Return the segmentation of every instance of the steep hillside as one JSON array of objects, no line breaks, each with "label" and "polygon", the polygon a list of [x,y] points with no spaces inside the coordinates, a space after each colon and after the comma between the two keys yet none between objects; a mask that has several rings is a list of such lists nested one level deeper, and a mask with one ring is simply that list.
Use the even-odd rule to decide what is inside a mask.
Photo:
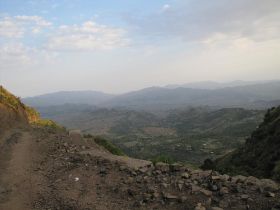
[{"label": "steep hillside", "polygon": [[215,169],[228,173],[237,174],[253,175],[259,177],[272,178],[280,180],[280,107],[269,109],[266,114],[264,120],[256,130],[252,133],[251,137],[247,140],[245,145],[239,149],[228,155],[216,161]]},{"label": "steep hillside", "polygon": [[43,126],[55,128],[64,129],[64,128],[56,124],[54,121],[41,118],[39,112],[38,112],[33,108],[26,105],[20,100],[20,98],[15,96],[6,90],[4,87],[0,86],[0,133],[4,134],[4,131],[12,128],[21,127],[30,127],[31,125],[38,126]]},{"label": "steep hillside", "polygon": [[38,120],[39,116],[38,112],[34,110],[34,109],[23,104],[19,98],[14,96],[14,95],[7,91],[4,87],[0,86],[0,132],[8,128],[17,126],[21,125],[22,126],[27,125],[27,124]]}]

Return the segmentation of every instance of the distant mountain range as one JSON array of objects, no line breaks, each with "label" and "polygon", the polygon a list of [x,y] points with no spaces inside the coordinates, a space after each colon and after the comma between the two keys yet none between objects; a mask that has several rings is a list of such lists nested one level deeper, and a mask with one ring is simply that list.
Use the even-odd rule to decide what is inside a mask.
[{"label": "distant mountain range", "polygon": [[229,83],[203,82],[190,84],[177,87],[152,87],[119,95],[115,95],[92,91],[68,91],[52,93],[23,99],[23,102],[34,107],[58,105],[62,105],[67,103],[95,105],[101,107],[120,107],[139,110],[146,110],[169,109],[180,108],[188,106],[209,106],[223,108],[240,107],[258,109],[264,109],[280,104],[280,81],[266,81],[252,82],[236,81]]},{"label": "distant mountain range", "polygon": [[46,106],[51,106],[67,104],[82,104],[95,105],[106,101],[113,98],[115,96],[114,95],[96,91],[62,91],[58,92],[52,93],[36,96],[34,97],[23,98],[23,102],[30,105],[35,107]]},{"label": "distant mountain range", "polygon": [[222,83],[222,82],[209,81],[205,81],[189,83],[184,84],[180,85],[176,84],[164,86],[167,88],[171,88],[172,89],[182,87],[186,88],[201,89],[211,89],[211,90],[230,87],[244,86],[257,84],[261,84],[273,82],[277,82],[277,80],[261,81],[249,81],[235,80],[237,81],[226,82]]}]

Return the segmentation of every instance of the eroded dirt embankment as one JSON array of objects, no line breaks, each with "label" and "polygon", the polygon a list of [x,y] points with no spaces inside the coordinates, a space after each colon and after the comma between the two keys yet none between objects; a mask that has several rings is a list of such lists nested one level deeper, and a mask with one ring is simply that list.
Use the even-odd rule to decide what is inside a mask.
[{"label": "eroded dirt embankment", "polygon": [[211,209],[215,210],[226,209],[269,209],[280,209],[280,200],[279,185],[271,180],[260,180],[253,177],[246,177],[240,176],[232,177],[211,171],[195,171],[178,164],[168,165],[160,163],[155,166],[148,161],[133,159],[126,157],[117,157],[109,153],[89,139],[85,141],[82,137],[75,139],[71,138],[66,132],[37,128],[30,128],[26,129],[11,129],[0,137],[0,209],[23,210],[37,209],[56,210],[83,210],[96,209],[100,210],[137,209],[194,209],[198,210]]}]

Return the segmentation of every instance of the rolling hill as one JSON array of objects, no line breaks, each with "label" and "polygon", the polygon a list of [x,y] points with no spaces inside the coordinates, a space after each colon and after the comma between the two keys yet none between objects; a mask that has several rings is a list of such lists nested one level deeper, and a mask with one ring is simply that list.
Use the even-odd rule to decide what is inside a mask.
[{"label": "rolling hill", "polygon": [[114,95],[93,91],[68,91],[52,93],[34,97],[24,98],[23,102],[34,107],[62,105],[67,103],[72,104],[85,104],[111,108],[118,107],[118,108],[122,107],[128,109],[152,111],[182,108],[189,106],[209,106],[223,108],[228,108],[237,107],[257,109],[266,109],[275,105],[279,105],[280,101],[280,81],[273,81],[255,84],[245,85],[245,81],[242,85],[232,87],[212,88],[206,89],[181,87],[175,88],[153,87],[118,95]]},{"label": "rolling hill", "polygon": [[23,98],[23,102],[29,105],[34,107],[47,106],[52,106],[65,104],[69,103],[70,104],[82,104],[95,105],[101,103],[114,97],[114,95],[110,94],[108,94],[96,91],[60,91],[62,92],[58,92],[41,95],[33,97]]},{"label": "rolling hill", "polygon": [[[173,89],[156,87],[148,88],[138,91],[132,92],[118,96],[100,105],[104,106],[115,107],[126,107],[134,109],[142,109],[146,110],[157,109],[166,109],[179,108],[187,106],[210,106],[223,108],[238,107],[260,109],[268,108],[266,106],[280,99],[280,82],[268,82],[270,83],[257,84],[242,86],[230,87],[211,90],[209,89],[199,89],[185,88],[181,87]],[[264,103],[260,103],[261,100]]]},{"label": "rolling hill", "polygon": [[207,107],[196,107],[192,108],[178,109],[167,111],[162,115],[141,111],[118,109],[99,108],[93,107],[74,105],[62,105],[60,106],[44,107],[38,108],[43,117],[51,119],[71,129],[79,129],[85,133],[90,133],[94,135],[100,135],[108,138],[128,154],[134,157],[150,159],[162,154],[168,155],[175,160],[177,160],[199,164],[205,159],[209,157],[217,157],[231,151],[241,145],[263,118],[264,111],[260,110],[249,110],[238,108],[231,108],[215,109]]},{"label": "rolling hill", "polygon": [[231,87],[244,86],[260,84],[263,84],[273,82],[277,82],[277,80],[265,81],[249,81],[235,80],[237,81],[227,82],[223,82],[207,81],[195,82],[178,85],[179,84],[168,85],[164,87],[168,88],[172,88],[172,89],[181,87],[185,88],[200,89],[213,89],[211,90],[218,89]]}]

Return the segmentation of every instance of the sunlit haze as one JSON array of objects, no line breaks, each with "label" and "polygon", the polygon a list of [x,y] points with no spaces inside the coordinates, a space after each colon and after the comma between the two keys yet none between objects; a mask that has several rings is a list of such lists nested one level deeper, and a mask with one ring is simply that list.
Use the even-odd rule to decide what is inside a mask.
[{"label": "sunlit haze", "polygon": [[107,0],[103,1],[91,0],[31,0],[27,1],[17,0],[0,0],[0,83],[15,94],[23,97],[63,90],[96,90],[111,93],[121,93],[152,86],[159,86],[209,80],[220,81],[247,80],[247,81],[280,79],[280,0],[174,0]]}]

